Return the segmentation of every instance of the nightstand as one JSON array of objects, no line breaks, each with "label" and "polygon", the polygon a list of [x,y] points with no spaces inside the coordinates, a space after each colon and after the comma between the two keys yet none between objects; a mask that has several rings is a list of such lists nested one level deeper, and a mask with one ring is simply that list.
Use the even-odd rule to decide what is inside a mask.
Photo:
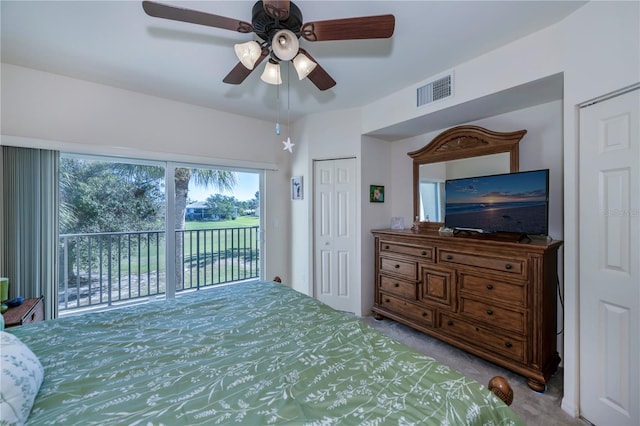
[{"label": "nightstand", "polygon": [[44,320],[44,297],[34,298],[27,299],[19,306],[10,308],[2,315],[4,316],[5,328],[29,324]]}]

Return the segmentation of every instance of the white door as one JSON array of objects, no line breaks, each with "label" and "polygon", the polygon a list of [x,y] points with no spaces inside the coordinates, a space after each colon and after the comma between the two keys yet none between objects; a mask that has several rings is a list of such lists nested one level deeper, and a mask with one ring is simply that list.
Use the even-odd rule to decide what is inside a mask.
[{"label": "white door", "polygon": [[640,139],[639,135],[640,91],[637,89],[580,109],[579,167],[580,279],[579,285],[580,301],[580,407],[582,417],[597,425],[640,425],[640,319],[640,226]]},{"label": "white door", "polygon": [[357,312],[355,295],[357,290],[356,276],[359,265],[354,264],[356,249],[356,170],[355,158],[314,161],[314,296],[338,311]]}]

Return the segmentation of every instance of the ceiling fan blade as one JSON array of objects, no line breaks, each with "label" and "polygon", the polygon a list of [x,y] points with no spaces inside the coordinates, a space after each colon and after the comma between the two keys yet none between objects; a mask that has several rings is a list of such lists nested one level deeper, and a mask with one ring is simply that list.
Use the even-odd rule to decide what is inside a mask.
[{"label": "ceiling fan blade", "polygon": [[393,35],[395,24],[395,18],[393,14],[382,15],[331,20],[304,23],[301,29],[301,36],[308,41],[324,41],[341,40],[364,39],[388,38]]},{"label": "ceiling fan blade", "polygon": [[290,0],[263,0],[263,6],[266,13],[270,16],[277,20],[281,20],[282,21],[287,19],[289,15],[290,5]]},{"label": "ceiling fan blade", "polygon": [[310,59],[317,64],[316,66],[307,77],[319,90],[323,91],[331,88],[335,86],[336,82],[305,49],[300,48],[299,52],[304,54]]},{"label": "ceiling fan blade", "polygon": [[225,29],[235,31],[242,33],[248,33],[253,32],[253,28],[250,23],[226,17],[208,13],[164,4],[146,0],[142,2],[144,10],[149,16],[190,23]]},{"label": "ceiling fan blade", "polygon": [[[224,83],[237,85],[242,83],[253,71],[247,68],[239,61],[236,65],[223,80]],[[254,69],[267,57],[269,53],[269,49],[263,49],[260,57],[259,57],[254,65]]]}]

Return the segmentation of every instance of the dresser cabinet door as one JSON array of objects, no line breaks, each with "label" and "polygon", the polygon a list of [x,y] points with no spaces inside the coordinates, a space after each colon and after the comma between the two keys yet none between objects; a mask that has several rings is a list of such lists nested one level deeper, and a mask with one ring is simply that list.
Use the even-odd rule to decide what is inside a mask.
[{"label": "dresser cabinet door", "polygon": [[421,265],[419,274],[420,276],[420,299],[426,303],[435,303],[442,307],[452,310],[456,310],[455,295],[455,274],[453,270],[439,268],[429,265]]}]

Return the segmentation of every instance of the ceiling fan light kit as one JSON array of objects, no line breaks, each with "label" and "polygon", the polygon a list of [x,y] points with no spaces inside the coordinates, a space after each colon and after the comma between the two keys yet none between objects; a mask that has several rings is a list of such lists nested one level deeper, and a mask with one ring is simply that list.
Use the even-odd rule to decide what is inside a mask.
[{"label": "ceiling fan light kit", "polygon": [[316,68],[317,64],[307,57],[304,53],[300,52],[293,60],[293,64],[298,74],[299,80],[303,80],[306,77]]},{"label": "ceiling fan light kit", "polygon": [[393,35],[395,24],[395,17],[391,15],[370,16],[310,22],[303,23],[302,11],[292,2],[287,0],[259,0],[253,6],[251,23],[209,13],[177,7],[148,0],[143,0],[142,5],[144,10],[149,16],[219,28],[244,33],[255,33],[263,42],[252,41],[235,45],[234,49],[240,63],[233,68],[223,80],[227,84],[240,84],[246,79],[254,68],[267,56],[271,56],[261,77],[263,81],[273,84],[281,84],[278,61],[292,61],[301,81],[306,77],[320,90],[327,90],[337,83],[307,52],[300,48],[298,39],[302,38],[309,42],[343,40],[388,38]]},{"label": "ceiling fan light kit", "polygon": [[260,57],[262,52],[260,45],[255,41],[249,41],[244,43],[234,45],[234,50],[237,56],[240,61],[247,69],[252,70]]},{"label": "ceiling fan light kit", "polygon": [[298,54],[299,44],[297,37],[292,31],[285,29],[277,31],[272,39],[272,52],[282,61],[290,61]]},{"label": "ceiling fan light kit", "polygon": [[261,80],[269,84],[276,85],[281,85],[282,81],[280,73],[280,64],[273,59],[269,59],[261,76]]}]

